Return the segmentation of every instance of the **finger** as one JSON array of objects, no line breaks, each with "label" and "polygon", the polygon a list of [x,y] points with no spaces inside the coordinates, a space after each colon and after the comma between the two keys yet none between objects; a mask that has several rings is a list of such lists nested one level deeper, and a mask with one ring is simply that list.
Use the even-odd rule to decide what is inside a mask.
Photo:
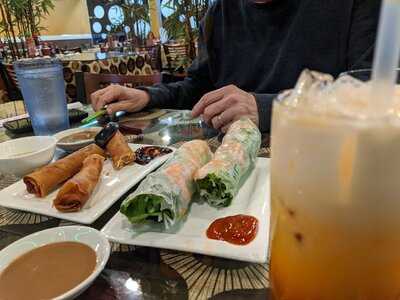
[{"label": "finger", "polygon": [[100,97],[101,97],[109,91],[110,87],[111,86],[107,87],[98,91],[97,91],[91,95],[91,99],[93,107],[96,111],[102,109],[104,105],[100,102]]},{"label": "finger", "polygon": [[110,115],[119,111],[135,112],[139,110],[139,109],[136,104],[135,106],[135,101],[121,101],[107,105],[107,113],[110,114]]},{"label": "finger", "polygon": [[230,127],[233,123],[234,122],[231,122],[221,128],[221,132],[226,133],[229,129]]},{"label": "finger", "polygon": [[200,100],[194,107],[192,111],[192,116],[195,117],[201,115],[205,108],[207,106],[222,99],[224,97],[233,93],[235,93],[241,90],[236,87],[236,86],[231,84],[223,87],[214,91],[208,93],[203,96]]},{"label": "finger", "polygon": [[233,119],[239,115],[240,111],[241,110],[237,107],[230,107],[217,116],[215,116],[212,120],[212,124],[213,128],[218,129],[219,129],[230,123]]},{"label": "finger", "polygon": [[208,93],[204,95],[194,107],[193,106],[192,113],[192,117],[196,117],[202,114],[207,106],[222,99],[227,91],[227,87],[224,87],[217,90]]},{"label": "finger", "polygon": [[106,91],[101,95],[99,97],[96,105],[98,108],[99,109],[103,108],[104,106],[117,100],[121,97],[121,87],[116,85],[114,85],[109,87],[108,86],[107,91]]},{"label": "finger", "polygon": [[96,91],[91,94],[93,96],[99,96],[105,93],[110,87],[111,86],[107,86],[107,87],[100,89]]},{"label": "finger", "polygon": [[223,92],[218,94],[212,95],[212,96],[207,94],[203,96],[197,104],[193,107],[192,112],[192,117],[196,117],[202,114],[207,106],[222,99],[224,96]]},{"label": "finger", "polygon": [[107,91],[108,87],[107,87],[92,93],[90,96],[91,103],[94,110],[96,111],[102,108],[103,107],[98,107],[98,105],[99,97],[105,93]]},{"label": "finger", "polygon": [[233,107],[237,102],[237,95],[233,94],[231,95],[225,96],[223,99],[217,102],[211,104],[204,109],[203,118],[206,122],[212,122],[212,119],[216,116],[220,114],[229,108]]}]

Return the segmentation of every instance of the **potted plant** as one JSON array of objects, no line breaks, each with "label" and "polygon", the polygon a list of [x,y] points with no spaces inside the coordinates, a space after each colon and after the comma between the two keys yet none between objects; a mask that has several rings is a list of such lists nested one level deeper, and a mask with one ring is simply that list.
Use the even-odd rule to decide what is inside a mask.
[{"label": "potted plant", "polygon": [[[150,22],[149,13],[149,8],[147,0],[109,0],[108,6],[118,5],[122,8],[123,14],[123,18],[116,24],[114,24],[117,29],[113,31],[114,34],[118,33],[122,33],[126,34],[129,40],[137,40],[138,46],[143,44],[146,39],[146,33],[144,29],[143,22]],[[129,30],[126,30],[127,26],[129,26]]]},{"label": "potted plant", "polygon": [[204,16],[209,6],[210,0],[165,0],[163,3],[164,6],[168,7],[174,11],[174,13],[164,19],[163,26],[167,32],[169,37],[176,40],[183,40],[189,45],[188,54],[190,59],[194,59],[196,55],[195,50],[195,40],[197,39],[199,26],[201,20]]},{"label": "potted plant", "polygon": [[149,7],[147,1],[139,0],[129,0],[127,1],[123,1],[122,5],[121,5],[124,11],[125,16],[126,20],[125,19],[125,24],[129,25],[131,29],[129,33],[127,33],[129,37],[134,35],[138,38],[140,45],[144,45],[146,38],[146,34],[144,26],[141,22],[145,22],[150,23],[149,12]]},{"label": "potted plant", "polygon": [[36,39],[45,28],[40,25],[43,18],[45,18],[54,8],[54,0],[0,0],[0,32],[3,36],[6,44],[9,48],[13,59],[15,59],[27,56],[25,43],[28,38]]}]

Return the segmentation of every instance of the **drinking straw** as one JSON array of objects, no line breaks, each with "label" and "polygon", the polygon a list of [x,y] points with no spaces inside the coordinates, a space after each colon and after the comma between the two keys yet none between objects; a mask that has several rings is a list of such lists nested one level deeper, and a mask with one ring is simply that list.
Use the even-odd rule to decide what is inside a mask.
[{"label": "drinking straw", "polygon": [[373,66],[372,79],[372,97],[371,106],[375,113],[377,112],[385,113],[392,106],[395,90],[395,86],[397,78],[397,74],[396,70],[398,66],[400,53],[400,0],[384,0],[382,6],[377,41]]}]

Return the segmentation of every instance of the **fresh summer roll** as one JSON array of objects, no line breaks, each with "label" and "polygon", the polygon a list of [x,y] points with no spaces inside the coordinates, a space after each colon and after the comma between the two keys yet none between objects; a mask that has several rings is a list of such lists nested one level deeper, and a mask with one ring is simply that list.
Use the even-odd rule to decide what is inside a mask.
[{"label": "fresh summer roll", "polygon": [[186,216],[191,200],[196,188],[193,177],[196,171],[207,163],[211,158],[212,154],[206,141],[194,140],[183,144],[163,166],[154,173],[150,174],[139,186],[136,191],[125,199],[122,204],[120,210],[129,220],[132,224],[151,223],[162,224],[166,230],[172,227],[180,221]]},{"label": "fresh summer roll", "polygon": [[232,124],[224,138],[221,145],[216,151],[212,160],[196,172],[195,179],[200,192],[200,197],[206,201],[213,207],[226,207],[230,205],[232,200],[253,168],[261,142],[261,134],[256,125],[250,119],[247,118],[239,120]]}]

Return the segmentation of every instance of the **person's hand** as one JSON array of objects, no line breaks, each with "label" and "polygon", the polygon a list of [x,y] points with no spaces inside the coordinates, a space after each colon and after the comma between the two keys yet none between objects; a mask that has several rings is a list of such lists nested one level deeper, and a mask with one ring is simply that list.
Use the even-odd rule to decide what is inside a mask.
[{"label": "person's hand", "polygon": [[107,104],[107,113],[110,114],[120,111],[134,112],[139,111],[146,107],[150,100],[149,94],[145,91],[126,87],[118,85],[110,85],[110,86],[92,93],[90,97],[93,109],[97,111],[101,109]]},{"label": "person's hand", "polygon": [[257,104],[254,95],[246,92],[233,85],[229,85],[217,90],[205,94],[195,106],[192,111],[192,116],[195,117],[202,115],[204,121],[212,126],[216,129],[220,129],[222,132],[226,132],[230,125],[235,121],[245,116],[250,118],[258,127],[259,124],[259,120]]}]

